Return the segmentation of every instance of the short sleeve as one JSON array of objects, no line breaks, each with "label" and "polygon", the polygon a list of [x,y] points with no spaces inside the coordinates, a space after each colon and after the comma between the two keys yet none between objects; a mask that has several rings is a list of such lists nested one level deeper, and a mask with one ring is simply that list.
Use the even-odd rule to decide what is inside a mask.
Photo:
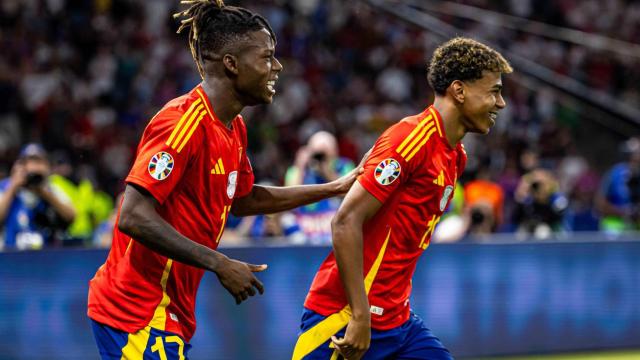
[{"label": "short sleeve", "polygon": [[364,166],[364,171],[358,178],[359,183],[370,193],[382,203],[402,184],[407,180],[413,170],[410,165],[413,165],[416,161],[408,162],[396,151],[408,134],[407,128],[406,124],[400,123],[393,126],[383,133],[376,142]]},{"label": "short sleeve", "polygon": [[158,202],[164,203],[183,176],[197,147],[198,139],[200,135],[197,129],[197,122],[192,125],[185,121],[181,121],[183,114],[176,110],[163,110],[150,121],[145,130],[140,141],[133,166],[125,181],[142,187],[151,193]]},{"label": "short sleeve", "polygon": [[253,172],[251,164],[246,151],[247,143],[247,139],[246,128],[242,119],[240,116],[237,123],[240,128],[239,134],[241,142],[243,145],[242,153],[239,168],[239,177],[237,187],[234,198],[240,198],[245,196],[249,194],[253,186],[255,181]]}]

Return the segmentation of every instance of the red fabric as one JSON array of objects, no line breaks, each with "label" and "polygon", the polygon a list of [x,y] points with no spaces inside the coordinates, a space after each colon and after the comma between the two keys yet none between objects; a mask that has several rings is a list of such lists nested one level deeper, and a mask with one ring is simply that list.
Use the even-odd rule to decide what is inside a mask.
[{"label": "red fabric", "polygon": [[[181,234],[196,242],[215,249],[233,199],[248,194],[253,186],[254,177],[246,152],[246,128],[240,115],[232,121],[232,129],[227,128],[216,117],[203,89],[199,86],[189,93],[171,101],[149,122],[139,144],[135,161],[126,182],[144,188],[157,199],[160,205],[157,209],[158,213]],[[127,332],[132,333],[148,325],[162,297],[161,278],[168,260],[118,230],[116,224],[112,246],[106,262],[98,271],[90,283],[88,314],[94,320]],[[173,261],[165,289],[171,301],[166,309],[165,330],[179,334],[188,341],[195,331],[194,307],[197,290],[204,270]],[[152,175],[157,168],[149,165],[158,153],[168,153],[173,159],[173,167],[166,178],[160,180]],[[188,121],[191,115],[185,116],[181,127],[180,120],[191,107],[196,114],[189,128]],[[235,194],[230,181],[232,172],[237,175]],[[181,139],[188,139],[180,150],[183,140],[177,140],[182,128],[186,128]],[[220,158],[225,172],[215,168]]]},{"label": "red fabric", "polygon": [[[403,142],[430,113],[428,109],[417,115],[405,118],[385,131],[377,141],[372,152],[365,165],[364,172],[358,179],[359,183],[383,204],[375,216],[363,225],[364,257],[363,276],[367,276],[389,234],[389,241],[368,296],[370,305],[383,310],[381,315],[371,312],[372,328],[386,330],[399,326],[408,320],[410,307],[411,280],[418,259],[428,244],[434,227],[453,195],[453,188],[466,163],[466,155],[460,143],[455,149],[447,143],[442,122],[434,108],[435,120],[427,129],[436,128],[435,132],[428,138],[428,132],[415,131],[412,139],[418,138],[412,150],[428,139],[408,162],[409,153],[403,157],[402,153],[407,146],[400,148]],[[326,316],[339,311],[348,304],[338,270],[333,251],[322,264],[313,282],[304,307]],[[376,168],[387,159],[394,159],[400,166],[400,172],[395,180],[386,185],[381,184],[382,177],[376,178]],[[450,192],[448,197],[444,197],[446,187]]]}]

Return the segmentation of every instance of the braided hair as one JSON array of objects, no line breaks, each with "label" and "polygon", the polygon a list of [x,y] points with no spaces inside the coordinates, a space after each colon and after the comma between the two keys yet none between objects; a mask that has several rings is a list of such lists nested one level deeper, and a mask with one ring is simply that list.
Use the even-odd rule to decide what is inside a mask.
[{"label": "braided hair", "polygon": [[202,64],[203,59],[215,59],[224,48],[235,41],[239,40],[248,33],[266,28],[275,43],[276,37],[271,27],[265,18],[244,8],[224,5],[223,0],[182,0],[180,4],[191,5],[187,9],[174,14],[173,18],[183,18],[177,31],[179,33],[190,27],[188,37],[192,56],[197,66],[200,76],[204,79],[204,70]]}]

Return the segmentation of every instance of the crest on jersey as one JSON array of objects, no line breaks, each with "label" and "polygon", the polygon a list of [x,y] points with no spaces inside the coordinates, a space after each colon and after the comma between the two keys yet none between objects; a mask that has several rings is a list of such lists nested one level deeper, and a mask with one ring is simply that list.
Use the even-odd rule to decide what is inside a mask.
[{"label": "crest on jersey", "polygon": [[229,174],[228,179],[227,192],[227,196],[231,199],[234,197],[236,189],[237,183],[238,171],[234,171]]},{"label": "crest on jersey", "polygon": [[392,158],[388,158],[379,163],[375,170],[374,174],[376,181],[382,185],[388,185],[394,182],[399,176],[401,172],[401,168],[400,164],[396,160]]},{"label": "crest on jersey", "polygon": [[440,201],[439,207],[440,211],[444,211],[451,195],[452,195],[454,189],[452,185],[447,185],[444,190],[443,195]]},{"label": "crest on jersey", "polygon": [[167,178],[170,174],[174,166],[174,162],[173,158],[170,154],[166,152],[161,151],[152,156],[148,166],[148,171],[151,176],[152,177],[157,180],[163,180]]}]

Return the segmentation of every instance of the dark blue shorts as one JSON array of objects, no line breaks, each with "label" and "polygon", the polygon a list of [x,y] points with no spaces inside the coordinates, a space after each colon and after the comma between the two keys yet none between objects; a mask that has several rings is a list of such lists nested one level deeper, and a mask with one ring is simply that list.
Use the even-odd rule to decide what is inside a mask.
[{"label": "dark blue shorts", "polygon": [[[452,355],[424,324],[421,318],[411,312],[409,320],[397,328],[383,331],[372,329],[370,347],[362,359],[366,360],[389,359],[406,360],[410,359],[447,360],[453,359]],[[301,329],[294,353],[293,360],[303,359],[308,360],[332,360],[340,358],[334,348],[330,346],[330,337],[335,334],[339,338],[343,337],[346,327],[341,324],[348,322],[348,316],[343,316],[339,313],[326,317],[305,308],[302,316]],[[341,325],[340,330],[336,332],[332,330]],[[319,346],[314,345],[321,342]]]},{"label": "dark blue shorts", "polygon": [[155,329],[148,326],[133,334],[118,330],[106,325],[91,320],[92,327],[95,339],[102,359],[107,360],[133,359],[138,360],[180,360],[187,359],[187,353],[191,346],[181,337],[173,333],[168,332]]}]

